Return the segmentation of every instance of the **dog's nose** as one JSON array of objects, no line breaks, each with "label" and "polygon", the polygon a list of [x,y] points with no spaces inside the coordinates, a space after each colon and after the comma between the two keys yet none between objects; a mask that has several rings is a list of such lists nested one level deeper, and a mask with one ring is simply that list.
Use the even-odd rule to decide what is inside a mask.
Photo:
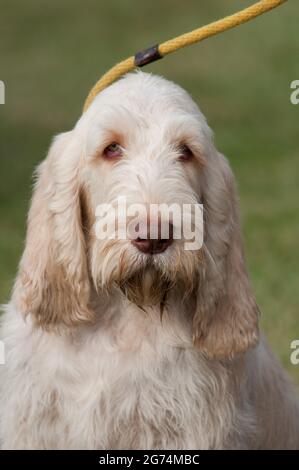
[{"label": "dog's nose", "polygon": [[158,254],[163,252],[172,244],[173,240],[173,228],[172,224],[169,224],[168,237],[163,239],[161,236],[161,231],[159,227],[158,238],[150,238],[150,233],[146,238],[140,237],[135,238],[137,239],[132,240],[132,244],[140,251],[146,254]]},{"label": "dog's nose", "polygon": [[163,252],[171,245],[172,241],[171,239],[158,239],[154,240],[150,239],[143,239],[139,237],[137,239],[132,241],[133,245],[138,248],[138,250],[142,252],[142,253],[151,254],[158,254]]}]

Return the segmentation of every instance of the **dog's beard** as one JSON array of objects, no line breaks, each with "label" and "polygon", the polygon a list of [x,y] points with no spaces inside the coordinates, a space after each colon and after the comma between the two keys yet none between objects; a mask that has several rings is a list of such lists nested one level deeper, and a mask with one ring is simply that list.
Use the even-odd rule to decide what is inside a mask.
[{"label": "dog's beard", "polygon": [[139,306],[159,305],[162,311],[165,303],[166,303],[167,295],[173,284],[173,282],[166,278],[160,270],[152,266],[145,267],[137,271],[128,278],[119,282],[119,287],[128,300]]},{"label": "dog's beard", "polygon": [[162,309],[167,301],[169,291],[174,287],[185,297],[191,293],[197,281],[198,272],[197,267],[201,257],[200,254],[195,254],[190,251],[183,251],[178,245],[174,247],[172,252],[171,257],[145,257],[137,253],[132,253],[128,248],[126,243],[120,243],[113,240],[106,243],[99,249],[98,245],[94,245],[91,267],[91,273],[98,292],[103,289],[106,293],[113,292],[115,288],[119,289],[128,300],[141,307],[159,305]]},{"label": "dog's beard", "polygon": [[170,294],[173,289],[180,295],[181,301],[192,294],[199,281],[199,273],[195,263],[195,257],[189,253],[185,258],[186,263],[179,263],[174,270],[175,263],[170,264],[168,263],[156,263],[150,258],[144,266],[138,268],[133,272],[117,281],[118,286],[127,299],[140,307],[153,306],[160,306],[161,315],[168,300]]}]

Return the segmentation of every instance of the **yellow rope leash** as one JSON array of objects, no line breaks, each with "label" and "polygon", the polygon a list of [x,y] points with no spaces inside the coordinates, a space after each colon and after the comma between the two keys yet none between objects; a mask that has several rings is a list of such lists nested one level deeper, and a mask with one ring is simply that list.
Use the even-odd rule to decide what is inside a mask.
[{"label": "yellow rope leash", "polygon": [[238,12],[219,20],[167,41],[163,43],[140,52],[119,63],[109,70],[94,86],[89,93],[84,105],[83,111],[86,111],[97,94],[126,73],[138,67],[140,67],[159,59],[186,46],[199,42],[209,37],[220,33],[251,20],[268,11],[286,2],[288,0],[262,0]]}]

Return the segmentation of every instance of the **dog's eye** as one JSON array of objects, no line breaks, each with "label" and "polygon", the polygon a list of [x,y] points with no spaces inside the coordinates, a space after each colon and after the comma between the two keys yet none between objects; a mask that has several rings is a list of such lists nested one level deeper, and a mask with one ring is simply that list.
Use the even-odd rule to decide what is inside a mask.
[{"label": "dog's eye", "polygon": [[183,144],[181,146],[180,144],[179,151],[180,154],[179,159],[181,161],[186,161],[190,160],[193,156],[193,154],[189,147],[187,145]]},{"label": "dog's eye", "polygon": [[105,148],[103,153],[105,157],[110,159],[117,158],[121,157],[123,154],[123,152],[121,147],[117,142],[113,142]]}]

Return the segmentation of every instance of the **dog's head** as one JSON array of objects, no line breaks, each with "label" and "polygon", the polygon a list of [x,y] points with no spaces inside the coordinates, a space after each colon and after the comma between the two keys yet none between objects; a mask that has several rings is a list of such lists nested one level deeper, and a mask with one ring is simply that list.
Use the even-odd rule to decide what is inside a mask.
[{"label": "dog's head", "polygon": [[[226,159],[216,151],[211,132],[203,115],[187,93],[178,86],[161,78],[142,73],[128,75],[99,94],[72,131],[58,136],[53,142],[48,156],[38,169],[35,192],[29,214],[27,240],[14,295],[23,314],[30,314],[37,324],[48,329],[57,325],[71,326],[86,321],[92,321],[94,316],[90,303],[91,291],[112,293],[116,288],[139,306],[163,303],[171,289],[177,289],[196,300],[193,315],[194,343],[206,354],[213,357],[229,357],[255,344],[258,337],[258,310],[251,292],[243,258],[234,179]],[[194,249],[186,248],[187,234],[201,233],[203,227],[203,244]],[[198,203],[203,205],[203,226],[196,220]],[[162,206],[170,210],[161,211]]]}]

